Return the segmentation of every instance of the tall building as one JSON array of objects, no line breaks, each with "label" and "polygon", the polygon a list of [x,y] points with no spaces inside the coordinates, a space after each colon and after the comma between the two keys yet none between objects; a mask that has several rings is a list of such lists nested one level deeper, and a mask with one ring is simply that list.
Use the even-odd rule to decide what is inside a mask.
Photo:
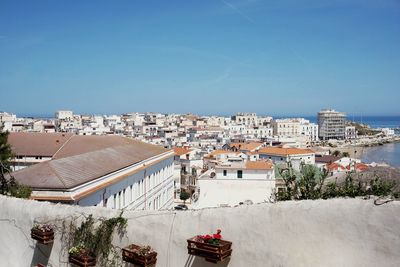
[{"label": "tall building", "polygon": [[332,109],[324,109],[318,112],[318,116],[319,136],[321,140],[338,139],[344,139],[345,137],[346,118],[346,114],[342,112],[338,112]]}]

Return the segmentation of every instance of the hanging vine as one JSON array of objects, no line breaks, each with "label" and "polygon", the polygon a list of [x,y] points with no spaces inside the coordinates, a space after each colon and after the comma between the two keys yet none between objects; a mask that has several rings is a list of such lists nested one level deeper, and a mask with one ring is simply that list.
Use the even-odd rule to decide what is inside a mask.
[{"label": "hanging vine", "polygon": [[96,258],[99,266],[121,266],[122,261],[120,249],[112,244],[112,239],[114,231],[116,230],[120,237],[124,234],[127,224],[127,219],[123,218],[121,212],[119,216],[107,219],[101,218],[95,220],[92,215],[86,216],[78,228],[72,220],[67,227],[64,225],[63,237],[67,239],[69,253],[73,253],[83,248],[91,252]]}]

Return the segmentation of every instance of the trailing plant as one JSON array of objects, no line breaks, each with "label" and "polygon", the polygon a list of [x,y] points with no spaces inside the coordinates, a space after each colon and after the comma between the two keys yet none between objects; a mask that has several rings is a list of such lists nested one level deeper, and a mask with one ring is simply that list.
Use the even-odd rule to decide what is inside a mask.
[{"label": "trailing plant", "polygon": [[70,226],[70,238],[71,236],[69,254],[78,253],[92,253],[97,259],[100,266],[120,266],[121,262],[121,257],[119,252],[116,247],[112,244],[112,239],[114,231],[116,230],[120,236],[124,233],[127,223],[127,219],[123,218],[122,213],[117,217],[106,219],[101,218],[96,221],[90,214],[77,228],[72,222]]}]

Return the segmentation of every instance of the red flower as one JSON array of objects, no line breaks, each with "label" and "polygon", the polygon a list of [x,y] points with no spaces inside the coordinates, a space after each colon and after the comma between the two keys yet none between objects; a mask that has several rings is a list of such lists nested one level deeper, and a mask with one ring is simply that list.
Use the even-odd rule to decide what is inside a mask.
[{"label": "red flower", "polygon": [[215,239],[220,239],[223,237],[219,234],[214,234],[213,237]]},{"label": "red flower", "polygon": [[207,235],[203,236],[203,239],[208,240],[212,238],[210,235]]}]

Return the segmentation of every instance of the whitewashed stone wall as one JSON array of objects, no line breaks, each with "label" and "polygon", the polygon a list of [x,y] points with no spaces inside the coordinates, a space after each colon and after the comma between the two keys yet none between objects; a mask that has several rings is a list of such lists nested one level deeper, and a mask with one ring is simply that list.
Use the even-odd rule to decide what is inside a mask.
[{"label": "whitewashed stone wall", "polygon": [[[121,247],[133,242],[152,245],[158,253],[157,266],[168,267],[197,267],[220,266],[240,267],[293,266],[297,267],[328,266],[399,266],[400,258],[400,202],[392,202],[376,207],[371,200],[336,199],[327,201],[284,202],[276,204],[262,204],[232,208],[219,208],[190,211],[126,211],[124,214],[128,220],[127,235],[121,240],[115,237],[115,243]],[[30,230],[35,220],[50,221],[60,224],[65,218],[83,213],[98,216],[116,216],[120,211],[93,207],[86,208],[7,198],[0,195],[0,266],[30,266],[40,261],[51,266],[68,266],[66,252],[57,233],[54,245],[49,247],[38,245],[29,236]],[[233,241],[233,253],[230,260],[216,265],[205,262],[202,258],[188,257],[186,239],[197,234],[214,232],[216,228],[221,228],[224,239]]]}]

